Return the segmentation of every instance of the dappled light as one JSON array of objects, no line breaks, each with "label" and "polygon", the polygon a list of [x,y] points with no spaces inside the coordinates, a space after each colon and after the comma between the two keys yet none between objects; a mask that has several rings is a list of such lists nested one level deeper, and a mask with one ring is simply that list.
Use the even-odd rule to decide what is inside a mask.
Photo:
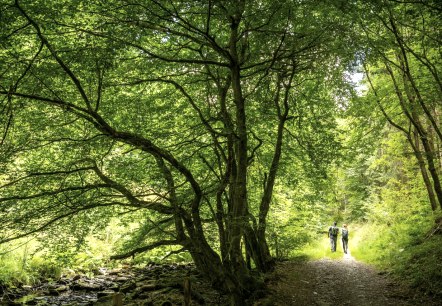
[{"label": "dappled light", "polygon": [[75,0],[38,1],[0,0],[0,249],[0,305],[256,305],[442,305],[442,65],[440,49],[442,33],[441,1],[356,0],[352,1],[188,0]]}]

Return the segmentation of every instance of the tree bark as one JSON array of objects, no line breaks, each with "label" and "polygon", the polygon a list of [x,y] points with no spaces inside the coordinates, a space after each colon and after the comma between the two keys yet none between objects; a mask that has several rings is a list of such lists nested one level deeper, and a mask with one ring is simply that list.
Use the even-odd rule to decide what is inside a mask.
[{"label": "tree bark", "polygon": [[411,91],[413,91],[415,98],[413,96],[413,103],[416,99],[426,116],[430,122],[440,141],[442,141],[442,133],[438,125],[438,123],[433,116],[430,110],[423,99],[419,89],[411,73],[410,67],[406,50],[403,37],[399,31],[396,25],[393,15],[391,11],[389,11],[390,15],[389,21],[391,26],[390,30],[394,34],[395,38],[400,50],[400,53],[398,57],[400,61],[400,66],[403,73],[404,81],[404,85],[410,87],[408,90],[406,89],[407,96]]},{"label": "tree bark", "polygon": [[418,161],[418,163],[420,170],[427,192],[432,210],[435,211],[437,208],[437,200],[436,200],[432,184],[427,172],[425,161],[420,150],[420,146],[419,137],[418,133],[414,132],[413,135],[413,139],[409,134],[407,138],[413,149],[413,151]]},{"label": "tree bark", "polygon": [[[364,70],[370,86],[373,91],[376,98],[376,102],[384,116],[391,125],[405,134],[407,139],[410,144],[417,159],[427,192],[433,212],[437,207],[437,201],[434,194],[434,190],[426,169],[426,164],[423,158],[419,148],[419,134],[416,128],[413,134],[414,136],[411,135],[409,130],[406,129],[392,120],[383,107],[380,101],[377,91],[372,82],[366,65],[364,65]],[[387,70],[388,70],[392,78],[395,85],[397,95],[400,101],[403,97],[396,86],[395,80],[394,76],[390,70],[387,65]],[[402,108],[402,102],[401,105]]]},{"label": "tree bark", "polygon": [[[403,95],[397,83],[396,78],[391,68],[388,63],[384,63],[393,82],[394,87],[402,109],[403,111],[414,127],[419,135],[423,146],[427,163],[428,170],[432,178],[433,182],[434,190],[436,194],[440,207],[442,208],[442,189],[439,177],[435,167],[434,158],[434,152],[431,151],[431,147],[428,138],[427,133],[423,127],[417,114],[415,109],[411,105],[411,114],[408,109]],[[406,89],[406,94],[409,101],[413,106],[413,97],[407,90],[406,84],[404,84]],[[406,75],[404,73],[404,82],[407,83]]]}]

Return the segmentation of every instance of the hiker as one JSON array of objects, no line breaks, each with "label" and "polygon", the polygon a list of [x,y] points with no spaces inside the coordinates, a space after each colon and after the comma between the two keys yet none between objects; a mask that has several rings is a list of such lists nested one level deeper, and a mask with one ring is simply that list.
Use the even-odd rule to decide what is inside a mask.
[{"label": "hiker", "polygon": [[343,247],[344,253],[347,254],[348,250],[348,233],[347,224],[343,224],[343,227],[341,232]]},{"label": "hiker", "polygon": [[339,228],[337,226],[337,222],[334,222],[332,227],[331,225],[328,231],[328,237],[330,238],[331,250],[332,252],[336,252],[337,237],[339,232]]}]

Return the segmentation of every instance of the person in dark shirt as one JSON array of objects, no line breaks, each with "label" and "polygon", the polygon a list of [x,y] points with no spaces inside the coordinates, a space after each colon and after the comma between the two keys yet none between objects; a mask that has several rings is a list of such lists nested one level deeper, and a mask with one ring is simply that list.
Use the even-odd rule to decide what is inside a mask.
[{"label": "person in dark shirt", "polygon": [[331,250],[332,252],[336,252],[337,237],[339,232],[339,228],[337,226],[337,222],[335,222],[334,221],[333,226],[330,226],[328,232],[328,237],[330,238]]}]

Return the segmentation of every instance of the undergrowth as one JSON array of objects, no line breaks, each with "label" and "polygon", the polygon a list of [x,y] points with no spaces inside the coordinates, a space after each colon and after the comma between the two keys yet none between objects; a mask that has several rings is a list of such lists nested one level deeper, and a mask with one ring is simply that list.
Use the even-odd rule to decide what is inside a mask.
[{"label": "undergrowth", "polygon": [[18,246],[11,244],[2,245],[0,249],[0,285],[5,286],[12,287],[24,284],[29,284],[31,285],[39,283],[42,279],[54,279],[59,277],[61,273],[61,268],[54,262],[33,253],[34,251],[34,245],[28,242]]},{"label": "undergrowth", "polygon": [[431,237],[416,245],[409,248],[403,252],[401,261],[406,264],[394,265],[395,270],[402,278],[408,278],[412,286],[417,287],[430,294],[434,294],[442,299],[442,235],[439,234]]},{"label": "undergrowth", "polygon": [[357,259],[374,265],[381,269],[389,272],[394,276],[406,282],[413,287],[418,288],[428,294],[442,297],[442,234],[428,235],[434,225],[433,220],[429,220],[419,225],[408,223],[397,224],[393,226],[375,224],[363,225],[358,229],[350,247],[352,251],[352,255]]},{"label": "undergrowth", "polygon": [[[355,259],[375,266],[381,270],[386,271],[396,278],[406,283],[412,287],[417,288],[427,294],[442,298],[442,231],[434,232],[434,216],[416,223],[410,222],[405,222],[387,225],[374,223],[358,225],[353,223],[350,227],[349,252]],[[329,240],[326,235],[320,235],[301,250],[292,252],[290,257],[295,260],[299,257],[306,257],[310,260],[316,260],[326,258],[336,260],[344,258],[341,239],[338,235],[337,252],[331,252]]]},{"label": "undergrowth", "polygon": [[311,241],[307,244],[300,250],[295,250],[290,254],[291,258],[296,258],[300,256],[306,256],[311,260],[315,260],[324,258],[333,259],[341,259],[344,255],[342,244],[340,237],[338,237],[337,244],[336,252],[331,252],[330,240],[326,234],[322,234],[315,239]]}]

